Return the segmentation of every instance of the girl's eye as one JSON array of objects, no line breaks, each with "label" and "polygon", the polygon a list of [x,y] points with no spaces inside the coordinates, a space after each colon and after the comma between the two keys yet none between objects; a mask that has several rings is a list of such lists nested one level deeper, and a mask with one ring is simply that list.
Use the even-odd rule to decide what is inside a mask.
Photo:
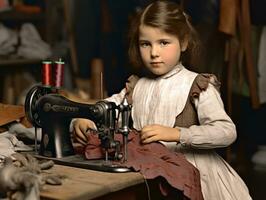
[{"label": "girl's eye", "polygon": [[170,43],[166,41],[162,41],[160,42],[161,46],[165,46],[169,44]]},{"label": "girl's eye", "polygon": [[145,48],[149,46],[149,43],[143,42],[144,43],[140,43],[140,47]]}]

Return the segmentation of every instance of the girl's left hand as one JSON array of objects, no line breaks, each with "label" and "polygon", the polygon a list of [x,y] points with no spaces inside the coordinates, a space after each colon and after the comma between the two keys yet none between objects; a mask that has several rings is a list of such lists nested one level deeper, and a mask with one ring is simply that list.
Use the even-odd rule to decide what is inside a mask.
[{"label": "girl's left hand", "polygon": [[173,128],[154,124],[156,125],[148,125],[143,128],[140,133],[141,140],[144,144],[158,141],[173,142],[179,142],[180,134],[179,129],[175,128]]}]

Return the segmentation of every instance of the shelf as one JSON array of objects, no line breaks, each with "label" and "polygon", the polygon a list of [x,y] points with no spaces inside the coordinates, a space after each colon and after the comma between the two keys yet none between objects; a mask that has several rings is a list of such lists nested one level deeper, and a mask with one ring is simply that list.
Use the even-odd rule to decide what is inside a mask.
[{"label": "shelf", "polygon": [[43,61],[40,59],[34,59],[18,58],[14,58],[10,59],[5,59],[1,60],[0,58],[0,69],[3,66],[10,66],[15,65],[13,66],[21,65],[25,65],[29,64],[28,65],[41,63]]},{"label": "shelf", "polygon": [[29,21],[27,20],[34,21],[40,21],[45,19],[45,14],[43,13],[26,13],[13,10],[10,10],[6,11],[0,12],[0,21],[7,21],[11,20],[22,21]]}]

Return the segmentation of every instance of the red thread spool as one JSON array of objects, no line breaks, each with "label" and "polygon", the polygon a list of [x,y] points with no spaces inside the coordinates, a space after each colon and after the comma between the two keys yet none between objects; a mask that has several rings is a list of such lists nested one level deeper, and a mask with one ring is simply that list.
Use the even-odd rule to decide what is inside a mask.
[{"label": "red thread spool", "polygon": [[49,87],[51,87],[53,85],[52,78],[52,62],[50,61],[43,61],[42,64],[42,85]]},{"label": "red thread spool", "polygon": [[61,88],[63,85],[64,68],[64,64],[65,64],[61,59],[59,61],[55,61],[55,69],[54,67],[55,71],[54,75],[55,77],[55,83],[54,81],[55,85],[53,85],[57,88]]}]

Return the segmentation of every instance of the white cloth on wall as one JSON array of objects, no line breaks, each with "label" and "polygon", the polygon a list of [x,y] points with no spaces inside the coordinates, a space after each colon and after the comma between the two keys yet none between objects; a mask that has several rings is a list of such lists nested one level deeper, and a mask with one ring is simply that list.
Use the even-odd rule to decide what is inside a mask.
[{"label": "white cloth on wall", "polygon": [[265,57],[266,51],[266,26],[264,26],[262,31],[260,40],[258,58],[258,71],[259,75],[258,79],[259,97],[260,103],[266,103],[266,55]]},{"label": "white cloth on wall", "polygon": [[15,47],[18,43],[18,34],[14,31],[8,28],[1,24],[0,25],[0,55],[7,55],[11,53],[15,52]]},{"label": "white cloth on wall", "polygon": [[251,160],[254,165],[254,169],[257,170],[266,171],[266,145],[262,145],[258,147],[258,151],[252,156]]},{"label": "white cloth on wall", "polygon": [[21,44],[18,49],[18,55],[26,58],[33,59],[46,59],[51,56],[52,52],[51,51],[51,47],[47,43],[42,40],[40,35],[34,25],[30,23],[26,23],[22,25],[19,35],[20,35],[21,43]]}]

